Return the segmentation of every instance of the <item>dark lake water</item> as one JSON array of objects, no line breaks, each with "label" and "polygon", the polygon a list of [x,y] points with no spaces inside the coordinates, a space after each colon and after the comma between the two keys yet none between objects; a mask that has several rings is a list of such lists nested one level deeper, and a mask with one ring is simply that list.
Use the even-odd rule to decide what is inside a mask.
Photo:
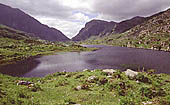
[{"label": "dark lake water", "polygon": [[84,69],[103,69],[107,68],[118,69],[124,70],[128,68],[137,70],[138,68],[142,69],[143,67],[146,69],[155,69],[157,74],[158,73],[166,73],[170,74],[170,53],[168,52],[139,49],[120,47],[103,46],[97,45],[88,45],[88,47],[93,47],[102,48],[98,50],[90,52],[63,52],[57,53],[54,55],[45,56],[37,58],[31,59],[17,63],[18,64],[13,64],[0,67],[0,72],[6,74],[14,76],[25,77],[42,77],[48,74],[52,74],[52,73],[64,71],[64,70],[68,72],[81,71]]}]

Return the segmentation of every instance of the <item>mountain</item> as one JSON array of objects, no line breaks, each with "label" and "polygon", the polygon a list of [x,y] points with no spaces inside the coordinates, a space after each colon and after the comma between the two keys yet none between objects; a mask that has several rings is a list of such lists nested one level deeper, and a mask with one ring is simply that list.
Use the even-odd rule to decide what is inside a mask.
[{"label": "mountain", "polygon": [[92,36],[102,36],[109,32],[109,33],[113,31],[111,30],[115,27],[116,23],[114,22],[109,22],[101,20],[93,20],[87,23],[86,24],[84,28],[82,28],[78,34],[79,35],[77,35],[71,39],[74,41],[76,41],[85,40]]},{"label": "mountain", "polygon": [[117,46],[132,47],[138,48],[142,48],[158,50],[170,51],[170,9],[167,10],[148,17],[146,17],[144,22],[122,33],[111,33],[108,35],[101,38],[102,37],[92,38],[85,41],[85,42],[89,44],[105,44]]},{"label": "mountain", "polygon": [[167,10],[156,14],[155,14],[149,17],[147,17],[147,21],[146,21],[143,23],[131,29],[127,32],[128,36],[130,35],[131,36],[144,36],[144,37],[148,35],[157,34],[165,34],[170,33],[169,28],[170,30],[170,9]]},{"label": "mountain", "polygon": [[35,34],[32,36],[38,37],[45,40],[54,41],[67,41],[70,39],[68,38],[60,31],[54,28],[51,28],[46,25],[41,24],[41,23],[32,17],[20,10],[16,8],[12,8],[3,4],[0,4],[0,11],[1,9],[0,18],[0,24],[2,24],[18,30],[24,31],[28,33]]},{"label": "mountain", "polygon": [[79,35],[77,35],[73,38],[71,39],[74,41],[78,41],[85,40],[91,37],[92,36],[105,36],[106,34],[113,33],[122,33],[136,26],[137,25],[142,23],[147,20],[146,18],[137,16],[138,17],[135,17],[131,19],[123,21],[119,23],[113,22],[109,22],[101,20],[93,20],[87,23],[84,28],[82,28],[78,34]]},{"label": "mountain", "polygon": [[[53,42],[46,40],[38,39],[40,38],[30,37],[30,35],[28,33],[11,28],[0,24],[0,72],[4,73],[8,73],[3,69],[2,65],[10,64],[16,63],[16,62],[24,60],[30,58],[40,55],[47,55],[52,54],[56,52],[63,51],[87,51],[96,50],[93,48],[86,48],[79,45],[74,44],[70,43],[58,42]],[[20,69],[16,69],[9,74],[13,75],[11,74],[18,72],[16,73],[20,74]],[[28,72],[27,69],[25,72]],[[21,74],[24,73],[24,72],[21,72]],[[6,65],[8,66],[10,65]],[[16,68],[16,65],[15,66]]]},{"label": "mountain", "polygon": [[136,26],[137,25],[142,23],[147,20],[146,18],[137,16],[138,17],[135,17],[131,19],[123,21],[117,24],[117,26],[115,28],[115,33],[122,33]]},{"label": "mountain", "polygon": [[120,39],[124,38],[125,41],[126,39],[126,43],[124,43],[124,46],[136,47],[153,49],[162,50],[166,50],[170,51],[170,9],[167,10],[159,13],[158,13],[152,16],[148,17],[148,20],[143,23],[142,24],[135,27],[129,30],[125,33],[126,35]]}]

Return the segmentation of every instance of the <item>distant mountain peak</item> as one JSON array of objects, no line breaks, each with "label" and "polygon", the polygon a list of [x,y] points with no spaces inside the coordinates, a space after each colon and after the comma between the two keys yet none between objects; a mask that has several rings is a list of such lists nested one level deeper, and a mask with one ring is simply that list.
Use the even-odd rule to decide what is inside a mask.
[{"label": "distant mountain peak", "polygon": [[108,33],[122,33],[130,29],[131,28],[135,27],[135,26],[144,22],[145,20],[145,18],[144,17],[136,16],[136,17],[117,23],[113,21],[108,22],[108,21],[101,20],[95,19],[90,21],[86,23],[85,27],[81,29],[77,35],[73,38],[71,39],[74,41],[78,41],[85,40],[91,37],[92,36],[103,36],[107,34]]},{"label": "distant mountain peak", "polygon": [[39,21],[32,17],[27,14],[21,10],[17,8],[13,8],[0,3],[0,11],[1,9],[0,18],[1,16],[0,20],[0,24],[6,25],[7,26],[18,30],[25,31],[25,32],[34,34],[34,36],[38,37],[45,40],[54,41],[69,41],[70,39],[65,36],[62,32],[54,28],[51,28],[46,25],[40,23]]},{"label": "distant mountain peak", "polygon": [[84,28],[83,28],[79,31],[78,35],[71,39],[74,41],[86,40],[87,39],[92,36],[98,36],[98,35],[102,36],[106,34],[107,33],[111,32],[113,28],[116,24],[116,22],[106,22],[108,21],[93,19],[95,20],[92,20],[86,23]]}]

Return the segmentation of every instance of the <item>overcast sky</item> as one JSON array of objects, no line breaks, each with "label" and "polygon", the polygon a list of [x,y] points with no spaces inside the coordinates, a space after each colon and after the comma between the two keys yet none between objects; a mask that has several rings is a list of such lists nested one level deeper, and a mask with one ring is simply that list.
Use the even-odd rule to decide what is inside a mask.
[{"label": "overcast sky", "polygon": [[57,28],[58,29],[63,32],[66,36],[70,38],[74,36],[78,33],[80,29],[84,27],[85,23],[93,19],[100,19],[110,21],[114,21],[118,22],[127,19],[131,18],[135,16],[148,16],[161,11],[165,10],[170,7],[170,0],[0,0],[0,3],[2,3],[10,6],[16,8],[18,8],[40,21],[41,23],[46,24],[51,27]]}]

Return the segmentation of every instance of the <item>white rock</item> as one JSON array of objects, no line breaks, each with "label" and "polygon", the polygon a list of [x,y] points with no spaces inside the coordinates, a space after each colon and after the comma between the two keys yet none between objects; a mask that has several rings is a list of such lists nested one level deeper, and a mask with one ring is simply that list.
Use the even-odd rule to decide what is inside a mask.
[{"label": "white rock", "polygon": [[136,82],[137,83],[139,83],[138,79]]},{"label": "white rock", "polygon": [[19,80],[17,84],[18,85],[29,85],[34,84],[34,83],[27,81],[25,81]]},{"label": "white rock", "polygon": [[142,102],[143,105],[153,104],[151,103],[153,102],[147,102],[149,101],[145,102]]},{"label": "white rock", "polygon": [[134,77],[138,75],[138,74],[139,73],[132,70],[128,69],[125,71],[125,75],[130,77]]},{"label": "white rock", "polygon": [[95,72],[95,70],[91,70],[91,72]]},{"label": "white rock", "polygon": [[103,72],[107,73],[112,74],[118,71],[115,70],[113,69],[104,69]]},{"label": "white rock", "polygon": [[77,86],[76,89],[77,90],[81,90],[83,88],[81,86]]},{"label": "white rock", "polygon": [[94,80],[98,77],[94,76],[90,76],[88,79],[88,81]]},{"label": "white rock", "polygon": [[83,71],[85,72],[86,71],[91,71],[88,69],[84,69]]},{"label": "white rock", "polygon": [[112,76],[107,76],[108,78],[112,78]]}]

